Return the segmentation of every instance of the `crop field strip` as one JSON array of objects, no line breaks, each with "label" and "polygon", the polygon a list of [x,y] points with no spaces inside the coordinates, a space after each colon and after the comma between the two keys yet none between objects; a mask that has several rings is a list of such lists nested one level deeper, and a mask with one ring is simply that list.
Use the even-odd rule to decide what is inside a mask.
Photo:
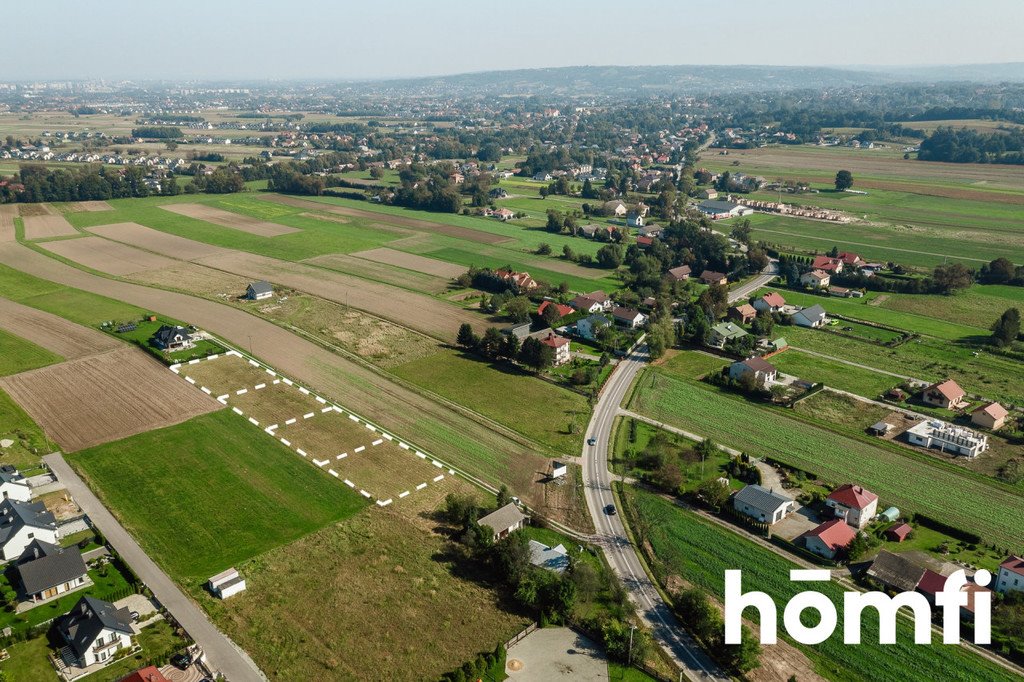
[{"label": "crop field strip", "polygon": [[0,297],[0,327],[16,335],[42,347],[67,359],[73,359],[116,349],[121,346],[116,340],[100,331],[76,324],[56,315]]},{"label": "crop field strip", "polygon": [[186,217],[264,237],[273,237],[300,231],[298,229],[276,223],[264,221],[203,204],[188,204],[176,203],[159,206],[163,209]]},{"label": "crop field strip", "polygon": [[25,238],[30,240],[77,235],[78,231],[60,214],[47,204],[38,204],[27,210],[23,204],[19,208],[25,231]]},{"label": "crop field strip", "polygon": [[0,205],[0,242],[10,241],[14,241],[16,236],[15,231],[14,219],[17,215],[17,206],[10,204]]},{"label": "crop field strip", "polygon": [[160,269],[173,265],[175,261],[159,255],[96,236],[87,236],[78,238],[46,242],[41,245],[46,250],[95,270],[118,276],[129,275],[140,271]]},{"label": "crop field strip", "polygon": [[[380,507],[391,505],[431,486],[446,485],[446,478],[455,475],[455,471],[398,438],[274,371],[232,350],[224,354],[171,366],[170,370],[250,423]],[[392,486],[386,494],[380,490]]]}]

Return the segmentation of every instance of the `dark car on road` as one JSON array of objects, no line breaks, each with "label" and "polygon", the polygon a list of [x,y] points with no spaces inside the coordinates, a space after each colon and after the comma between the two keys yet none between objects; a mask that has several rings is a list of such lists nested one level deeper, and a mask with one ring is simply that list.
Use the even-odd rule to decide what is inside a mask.
[{"label": "dark car on road", "polygon": [[588,446],[592,446],[596,445],[596,438],[591,437],[587,439],[587,444]]},{"label": "dark car on road", "polygon": [[608,504],[605,508],[605,513],[608,515],[615,515],[618,513],[614,504]]}]

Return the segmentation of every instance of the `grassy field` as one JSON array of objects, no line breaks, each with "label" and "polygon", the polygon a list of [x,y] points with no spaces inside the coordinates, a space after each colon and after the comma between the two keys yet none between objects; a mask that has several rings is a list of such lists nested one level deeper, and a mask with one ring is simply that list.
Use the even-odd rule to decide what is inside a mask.
[{"label": "grassy field", "polygon": [[[856,482],[879,494],[884,505],[898,505],[904,512],[919,511],[945,520],[953,525],[978,532],[987,540],[1018,546],[1021,541],[1018,531],[1002,507],[1024,514],[1024,499],[1019,492],[911,451],[904,453],[875,445],[870,442],[827,430],[822,426],[789,417],[780,409],[771,409],[719,391],[707,385],[675,375],[670,364],[646,371],[641,378],[632,400],[631,409],[666,423],[690,430],[756,456],[770,456],[784,463],[810,472],[833,484]],[[957,504],[950,504],[952,494]]]},{"label": "grassy field", "polygon": [[900,383],[900,379],[884,374],[809,355],[798,351],[789,350],[769,358],[770,363],[783,373],[816,383],[820,382],[832,387],[866,397],[873,398]]},{"label": "grassy field", "polygon": [[[491,419],[520,432],[560,453],[577,454],[582,444],[582,432],[590,411],[586,399],[581,395],[538,379],[523,371],[500,364],[492,364],[454,350],[442,350],[437,353],[394,368],[395,375],[479,412]],[[574,434],[567,429],[571,421],[577,423],[580,429]]]},{"label": "grassy field", "polygon": [[55,448],[42,431],[26,413],[4,391],[0,390],[0,438],[14,440],[14,445],[0,451],[2,455],[0,462],[12,464],[22,469],[37,466],[42,456],[50,452]]},{"label": "grassy field", "polygon": [[95,326],[102,321],[111,320],[137,319],[141,317],[145,311],[132,305],[41,279],[0,264],[0,296],[59,316],[86,326]]},{"label": "grassy field", "polygon": [[70,461],[155,560],[185,585],[198,585],[214,573],[352,515],[365,506],[361,498],[270,438],[255,438],[251,424],[224,409],[177,425],[76,453]]},{"label": "grassy field", "polygon": [[381,679],[398,680],[435,679],[482,651],[488,651],[523,628],[529,619],[506,609],[496,594],[485,587],[488,576],[474,574],[463,564],[455,565],[442,537],[427,529],[436,525],[427,519],[415,520],[386,511],[370,510],[239,565],[247,581],[247,593],[225,602],[214,600],[197,588],[192,593],[209,611],[214,622],[252,655],[271,680]]},{"label": "grassy field", "polygon": [[[629,489],[626,494],[628,510],[646,519],[652,551],[657,558],[654,571],[663,582],[671,574],[711,592],[720,601],[724,596],[724,570],[743,567],[743,591],[762,590],[772,597],[779,607],[806,587],[789,580],[789,572],[797,565],[723,527],[701,518],[657,496]],[[835,583],[819,583],[812,588],[829,596],[836,605],[841,620],[833,636],[817,646],[796,645],[815,662],[816,672],[831,680],[842,681],[894,680],[930,682],[934,680],[1010,680],[1016,677],[999,667],[960,648],[940,644],[914,645],[911,626],[904,619],[897,624],[897,644],[878,645],[878,621],[872,615],[862,619],[862,644],[856,647],[842,643],[842,589]],[[755,618],[756,612],[751,609],[744,614]]]},{"label": "grassy field", "polygon": [[31,342],[0,329],[0,376],[5,376],[49,365],[61,361],[63,358]]},{"label": "grassy field", "polygon": [[[997,285],[976,285],[953,296],[891,294],[874,297],[873,306],[901,313],[904,319],[918,320],[922,316],[940,320],[951,330],[956,330],[965,325],[975,328],[977,334],[987,334],[992,323],[1009,307],[1024,308],[1024,287]],[[939,333],[932,332],[931,335],[946,338]]]}]

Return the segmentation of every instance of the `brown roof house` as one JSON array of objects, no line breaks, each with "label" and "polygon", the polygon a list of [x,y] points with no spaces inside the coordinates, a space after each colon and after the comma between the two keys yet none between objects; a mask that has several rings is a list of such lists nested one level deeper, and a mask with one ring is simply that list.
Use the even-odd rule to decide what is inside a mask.
[{"label": "brown roof house", "polygon": [[728,317],[742,324],[749,324],[754,320],[757,314],[757,310],[749,304],[744,303],[733,307],[728,310]]},{"label": "brown roof house", "polygon": [[700,276],[701,281],[709,286],[716,285],[724,286],[728,284],[727,275],[719,272],[708,270],[704,270]]},{"label": "brown roof house", "polygon": [[513,501],[480,519],[477,524],[493,529],[493,539],[497,541],[522,528],[527,517],[522,513]]},{"label": "brown roof house", "polygon": [[931,385],[922,391],[921,398],[922,402],[946,409],[954,410],[964,406],[968,403],[964,402],[965,392],[956,382],[951,379]]},{"label": "brown roof house", "polygon": [[777,379],[777,369],[768,362],[759,357],[752,357],[745,360],[732,363],[729,368],[729,377],[734,380],[740,380],[744,375],[752,374],[756,383],[766,385],[771,383]]},{"label": "brown roof house", "polygon": [[999,402],[991,402],[978,408],[971,413],[971,420],[973,424],[992,430],[997,430],[1004,426],[1008,412]]},{"label": "brown roof house", "polygon": [[688,280],[691,274],[691,269],[689,265],[682,265],[668,270],[668,275],[675,281],[683,281]]}]

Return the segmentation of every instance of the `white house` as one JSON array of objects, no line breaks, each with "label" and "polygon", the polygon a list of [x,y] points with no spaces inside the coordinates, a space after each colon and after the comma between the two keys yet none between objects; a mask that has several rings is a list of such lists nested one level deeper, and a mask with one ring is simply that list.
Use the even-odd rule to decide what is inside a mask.
[{"label": "white house", "polygon": [[752,357],[745,360],[732,363],[729,369],[729,375],[731,379],[738,380],[742,377],[749,374],[754,377],[755,383],[767,385],[775,381],[777,377],[777,369],[768,362],[759,357]]},{"label": "white house", "polygon": [[32,492],[27,480],[16,468],[11,465],[4,465],[0,467],[0,494],[4,500],[11,499],[21,502],[27,502],[31,500]]},{"label": "white house", "polygon": [[627,214],[627,226],[635,228],[640,228],[644,226],[644,217],[641,213],[635,212]]},{"label": "white house", "polygon": [[616,322],[625,327],[631,329],[635,329],[641,326],[645,323],[647,318],[644,314],[632,309],[620,307],[615,307],[612,311],[613,318]]},{"label": "white house", "polygon": [[790,498],[758,485],[748,485],[734,495],[733,500],[734,508],[739,512],[756,520],[770,525],[780,521],[796,507],[796,502]]},{"label": "white house", "polygon": [[808,287],[817,288],[824,288],[829,286],[831,277],[829,274],[821,270],[812,270],[803,274],[800,279],[801,284]]},{"label": "white house", "polygon": [[480,519],[477,524],[491,528],[493,532],[493,539],[497,541],[505,537],[516,530],[522,528],[526,517],[519,509],[513,501]]},{"label": "white house", "polygon": [[1001,564],[996,577],[994,590],[1004,595],[1009,592],[1024,592],[1024,558],[1017,556],[1011,556]]},{"label": "white house", "polygon": [[266,281],[257,281],[249,284],[247,288],[246,297],[251,300],[263,300],[271,298],[273,295],[273,289],[271,284]]},{"label": "white house", "polygon": [[927,448],[934,448],[957,455],[973,458],[988,449],[988,436],[963,427],[939,420],[923,420],[906,430],[907,441],[912,444]]},{"label": "white house", "polygon": [[58,544],[59,537],[55,519],[42,503],[20,502],[8,498],[0,504],[0,560],[6,562],[19,558],[34,539],[53,544]]},{"label": "white house", "polygon": [[76,658],[78,667],[87,667],[98,663],[105,664],[111,661],[119,650],[131,647],[134,631],[131,622],[131,615],[128,608],[117,609],[112,603],[85,596],[65,615],[56,620],[56,630],[67,643]]},{"label": "white house", "polygon": [[816,304],[796,312],[792,317],[793,323],[798,326],[812,328],[818,328],[825,324],[826,320],[826,312],[822,306]]},{"label": "white house", "polygon": [[592,341],[597,339],[598,332],[603,328],[611,326],[612,322],[608,317],[600,314],[594,314],[577,321],[576,326],[577,334],[584,339]]},{"label": "white house", "polygon": [[844,484],[833,491],[825,500],[826,506],[832,509],[836,517],[845,520],[848,525],[854,528],[861,529],[877,514],[878,496],[858,485]]},{"label": "white house", "polygon": [[786,304],[785,300],[779,292],[772,291],[756,299],[752,304],[755,309],[760,312],[765,311],[772,313],[780,312]]},{"label": "white house", "polygon": [[570,346],[569,340],[551,332],[545,338],[541,339],[541,343],[551,348],[554,353],[553,365],[558,366],[567,363],[571,359]]},{"label": "white house", "polygon": [[230,568],[212,577],[208,581],[208,587],[213,595],[223,600],[246,590],[246,582],[235,568]]}]

